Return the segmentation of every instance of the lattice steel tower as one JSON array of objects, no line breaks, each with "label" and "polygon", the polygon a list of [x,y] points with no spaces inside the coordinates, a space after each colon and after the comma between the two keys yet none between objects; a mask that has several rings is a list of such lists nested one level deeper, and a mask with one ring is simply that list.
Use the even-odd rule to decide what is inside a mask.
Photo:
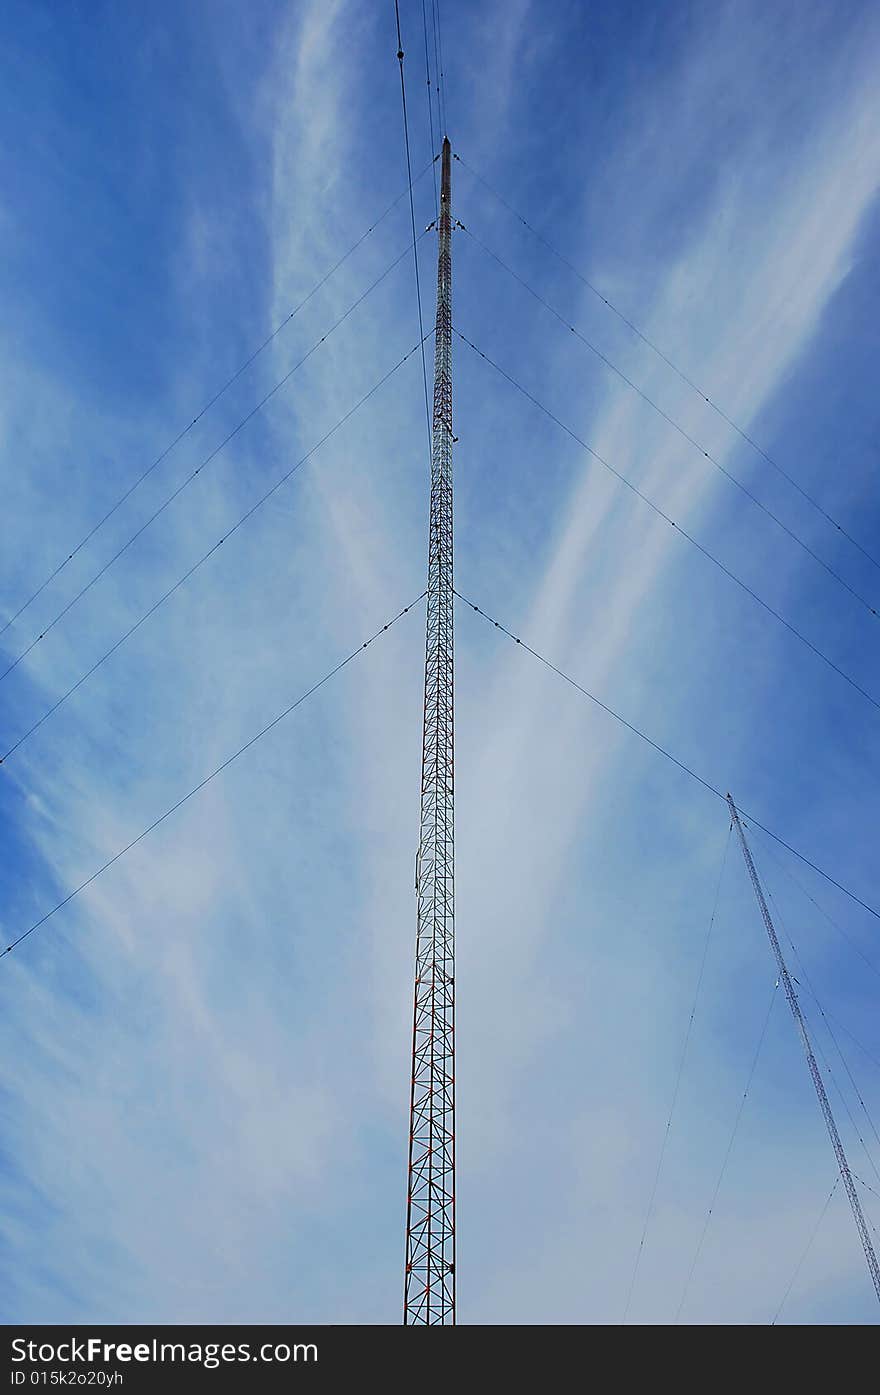
[{"label": "lattice steel tower", "polygon": [[445,138],[442,149],[433,411],[420,832],[416,869],[417,918],[404,1307],[404,1324],[443,1325],[455,1322],[454,1138],[454,752],[453,523],[451,331],[451,146]]},{"label": "lattice steel tower", "polygon": [[727,799],[733,825],[737,833],[746,866],[771,945],[789,1006],[797,1026],[813,1082],[849,1201],[876,1295],[880,1301],[880,1270],[853,1178],[811,1043],[796,993],[783,956],[781,948],[739,815],[732,797],[728,792]]}]

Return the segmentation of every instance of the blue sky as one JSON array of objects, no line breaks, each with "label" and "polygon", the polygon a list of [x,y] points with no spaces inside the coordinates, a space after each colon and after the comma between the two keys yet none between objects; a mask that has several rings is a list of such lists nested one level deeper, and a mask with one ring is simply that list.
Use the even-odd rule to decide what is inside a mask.
[{"label": "blue sky", "polygon": [[[2,968],[4,1320],[397,1322],[400,1313],[423,637],[414,613],[23,944]],[[406,186],[393,5],[249,4],[6,6],[2,24],[2,467],[5,527],[0,603],[7,617]],[[443,3],[449,135],[456,149],[876,556],[880,517],[874,480],[879,144],[874,93],[880,26],[869,5]],[[473,1322],[620,1322],[648,1205],[728,836],[724,808],[462,607],[457,615],[458,1188],[459,1320]],[[879,713],[458,341],[455,346],[457,582],[463,592],[874,905]],[[422,385],[415,355],[2,766],[3,934],[12,939],[423,589],[427,494]],[[456,234],[453,314],[457,326],[869,692],[880,697],[876,620],[479,249]],[[4,751],[418,341],[412,263],[405,258],[0,685]],[[674,1319],[774,989],[775,970],[740,860],[731,847],[629,1320]],[[682,1314],[686,1322],[770,1322],[834,1183],[834,1160],[780,992]],[[880,574],[456,163],[454,213],[874,605]],[[403,200],[1,639],[8,664],[407,246],[410,210]],[[822,1007],[878,1059],[877,1001],[878,922],[756,834],[755,857]],[[877,1310],[845,1199],[838,1187],[779,1321],[871,1322]],[[880,1152],[808,993],[853,1169],[880,1193]],[[420,3],[401,4],[415,169],[430,159]],[[880,1114],[878,1065],[840,1029],[838,1040],[872,1118]],[[432,238],[421,241],[422,296],[431,319],[434,271]],[[434,216],[428,176],[415,185],[418,227]]]}]

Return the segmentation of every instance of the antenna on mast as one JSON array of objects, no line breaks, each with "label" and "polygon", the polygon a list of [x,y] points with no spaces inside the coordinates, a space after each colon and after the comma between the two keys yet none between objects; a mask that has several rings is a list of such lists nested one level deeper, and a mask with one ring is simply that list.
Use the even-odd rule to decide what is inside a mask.
[{"label": "antenna on mast", "polygon": [[417,915],[405,1272],[404,1323],[408,1325],[443,1325],[455,1323],[454,1136],[454,721],[452,399],[451,353],[451,147],[447,137],[442,147],[432,439],[420,832],[416,879]]}]

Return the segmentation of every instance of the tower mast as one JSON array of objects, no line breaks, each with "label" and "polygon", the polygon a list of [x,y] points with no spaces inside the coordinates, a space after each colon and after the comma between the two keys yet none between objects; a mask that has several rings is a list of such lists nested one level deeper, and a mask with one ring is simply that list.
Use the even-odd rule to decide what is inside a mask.
[{"label": "tower mast", "polygon": [[404,1324],[441,1325],[455,1322],[454,1139],[454,722],[452,392],[451,365],[451,147],[447,137],[443,141],[437,285],[423,732],[419,850],[416,867],[417,919],[405,1273]]},{"label": "tower mast", "polygon": [[789,1006],[796,1023],[825,1121],[865,1255],[869,1271],[877,1296],[880,1301],[880,1271],[858,1195],[834,1118],[822,1078],[812,1048],[796,993],[784,960],[779,942],[737,810],[731,795],[727,793],[727,798],[732,820],[738,836],[746,866],[772,947]]}]

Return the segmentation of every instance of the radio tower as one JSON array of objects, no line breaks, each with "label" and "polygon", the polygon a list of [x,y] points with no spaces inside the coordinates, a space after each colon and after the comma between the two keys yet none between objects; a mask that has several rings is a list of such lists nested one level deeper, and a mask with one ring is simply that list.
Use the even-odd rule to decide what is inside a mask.
[{"label": "radio tower", "polygon": [[417,917],[404,1307],[405,1325],[443,1325],[455,1322],[454,1142],[454,721],[452,395],[451,364],[451,148],[448,138],[443,139],[436,313],[425,672],[419,849],[416,866]]},{"label": "radio tower", "polygon": [[877,1296],[880,1301],[880,1271],[858,1195],[809,1037],[794,987],[786,966],[778,939],[738,813],[731,795],[727,793],[727,798],[732,820],[738,836],[746,866],[772,947],[789,1006],[796,1023],[825,1121],[865,1255],[869,1271]]}]

